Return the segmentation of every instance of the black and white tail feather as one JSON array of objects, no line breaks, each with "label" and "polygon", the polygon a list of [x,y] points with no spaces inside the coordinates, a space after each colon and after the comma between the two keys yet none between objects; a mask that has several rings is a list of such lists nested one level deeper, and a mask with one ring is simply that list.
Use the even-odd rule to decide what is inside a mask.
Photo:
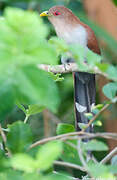
[{"label": "black and white tail feather", "polygon": [[[92,107],[95,105],[96,90],[95,81],[95,75],[90,73],[82,72],[75,72],[74,74],[73,72],[74,78],[74,97],[75,105],[76,123],[76,130],[79,131],[81,130],[79,126],[79,123],[88,124],[89,120],[88,119],[85,115],[85,113],[87,113],[91,112]],[[66,65],[65,64],[70,62],[74,62],[73,58],[68,58],[62,57],[61,60],[62,64]],[[86,129],[86,132],[93,132],[93,125],[92,125]]]},{"label": "black and white tail feather", "polygon": [[[88,124],[89,121],[85,114],[91,112],[92,107],[95,105],[96,88],[95,85],[95,75],[93,74],[88,73],[84,72],[75,72],[74,75],[74,92],[75,96],[74,98],[75,104],[76,120],[76,127],[77,131],[80,131],[79,123]],[[93,127],[92,125],[86,129],[86,132],[93,132]]]},{"label": "black and white tail feather", "polygon": [[[81,131],[81,129],[79,125],[79,123],[88,124],[89,121],[85,114],[86,113],[90,113],[92,108],[95,104],[96,91],[95,78],[95,74],[88,73],[84,72],[75,72],[73,73],[74,79],[74,96],[75,110],[76,122],[75,120],[76,129],[77,131]],[[74,62],[73,58],[62,58],[61,61],[64,66],[67,63]],[[87,163],[91,158],[92,160],[92,153],[93,152],[89,151],[87,153]],[[90,125],[86,130],[86,132],[92,133],[93,131],[93,125]],[[89,140],[89,138],[87,138],[82,141],[84,142],[88,142]]]}]

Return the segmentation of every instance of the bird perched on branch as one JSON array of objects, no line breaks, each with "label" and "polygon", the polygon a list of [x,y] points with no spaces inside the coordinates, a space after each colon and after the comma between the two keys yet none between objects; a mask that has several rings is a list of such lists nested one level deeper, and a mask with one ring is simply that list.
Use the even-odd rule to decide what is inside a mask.
[{"label": "bird perched on branch", "polygon": [[[100,55],[100,51],[97,40],[93,31],[89,26],[80,21],[80,19],[73,14],[71,10],[63,6],[55,6],[51,8],[50,7],[49,11],[45,11],[39,15],[42,16],[47,16],[50,22],[52,23],[59,38],[63,39],[67,44],[79,44],[85,48],[87,50],[88,48],[94,52]],[[75,72],[74,75],[74,86],[75,102],[76,122],[76,128],[78,131],[81,130],[79,126],[79,123],[88,124],[88,120],[84,113],[91,112],[91,107],[96,104],[95,103],[96,88],[95,87],[95,75],[90,73],[82,72]],[[93,131],[91,126],[86,130],[89,132]]]}]

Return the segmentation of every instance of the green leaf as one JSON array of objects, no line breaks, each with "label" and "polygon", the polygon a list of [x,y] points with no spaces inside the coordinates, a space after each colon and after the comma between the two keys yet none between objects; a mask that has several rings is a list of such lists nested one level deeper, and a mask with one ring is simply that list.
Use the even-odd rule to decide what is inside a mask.
[{"label": "green leaf", "polygon": [[33,66],[25,66],[27,67],[22,67],[22,69],[16,72],[18,73],[15,75],[16,83],[15,89],[16,87],[16,94],[19,101],[19,102],[24,103],[33,104],[37,104],[41,106],[43,106],[49,109],[54,112],[56,112],[60,102],[59,96],[58,89],[54,81],[52,80],[47,72],[40,70],[37,68]]},{"label": "green leaf", "polygon": [[85,50],[81,45],[77,44],[75,45],[70,45],[69,48],[70,52],[71,52],[73,57],[78,65],[80,71],[82,71],[86,72],[90,69],[89,68],[85,62],[84,64],[85,58]]},{"label": "green leaf", "polygon": [[64,123],[59,123],[56,130],[57,135],[68,133],[73,132],[75,132],[75,129],[73,125]]},{"label": "green leaf", "polygon": [[72,54],[76,61],[79,61],[84,62],[85,52],[85,50],[81,45],[77,44],[75,45],[70,45],[70,47],[69,48],[72,53]]},{"label": "green leaf", "polygon": [[92,107],[91,110],[97,109],[101,110],[102,109],[104,105],[103,104],[99,104],[97,105]]},{"label": "green leaf", "polygon": [[29,147],[32,143],[32,134],[30,128],[28,124],[24,124],[23,122],[19,121],[12,124],[13,125],[8,125],[9,131],[7,135],[7,146],[12,153],[18,153],[25,152]]},{"label": "green leaf", "polygon": [[101,178],[106,180],[107,179],[114,179],[114,177],[110,172],[108,166],[100,164],[100,163],[95,164],[89,165],[89,169],[88,167],[89,171],[93,177],[97,178]]},{"label": "green leaf", "polygon": [[2,75],[0,78],[0,121],[4,120],[7,114],[11,112],[13,108],[15,100],[13,89],[12,83],[12,79],[9,77],[7,77],[4,73],[4,78]]},{"label": "green leaf", "polygon": [[38,172],[35,172],[31,173],[24,173],[23,176],[24,180],[43,180],[43,176],[39,173]]},{"label": "green leaf", "polygon": [[43,177],[43,179],[41,180],[71,180],[73,178],[69,176],[63,174],[57,173],[58,174],[53,174]]},{"label": "green leaf", "polygon": [[53,45],[57,52],[59,54],[63,53],[68,52],[68,46],[65,42],[64,40],[60,39],[57,37],[52,37],[49,41],[50,44]]},{"label": "green leaf", "polygon": [[51,45],[47,42],[46,41],[42,41],[38,46],[38,50],[37,48],[36,51],[32,52],[32,54],[34,57],[35,55],[38,60],[37,62],[41,63],[42,65],[42,63],[47,64],[55,65],[58,64],[58,60],[56,51],[55,50],[52,45]]},{"label": "green leaf", "polygon": [[117,164],[116,163],[112,165],[108,165],[109,171],[113,174],[117,174]]},{"label": "green leaf", "polygon": [[97,54],[90,50],[87,50],[87,56],[86,57],[88,64],[94,66],[95,65],[101,61],[101,56]]},{"label": "green leaf", "polygon": [[96,126],[102,126],[102,122],[99,120],[97,120],[92,123]]},{"label": "green leaf", "polygon": [[[80,164],[80,161],[77,151],[78,150],[70,145],[69,144],[69,143],[75,145],[73,146],[77,146],[77,140],[68,140],[64,142],[63,145],[63,153],[61,154],[61,158],[63,161],[70,162],[76,164]],[[73,125],[64,123],[59,123],[56,130],[57,135],[68,133],[73,132],[75,132],[75,129]]]},{"label": "green leaf", "polygon": [[36,169],[35,164],[35,160],[31,157],[29,155],[25,154],[21,153],[23,154],[18,153],[20,154],[15,154],[12,158],[11,156],[10,162],[12,167],[18,170],[26,172],[30,172],[30,173],[35,171]]},{"label": "green leaf", "polygon": [[106,73],[110,79],[115,79],[113,80],[117,81],[117,66],[109,65],[108,69],[107,69]]},{"label": "green leaf", "polygon": [[64,80],[64,77],[61,77],[61,74],[55,74],[51,72],[49,72],[50,75],[55,82],[59,82]]},{"label": "green leaf", "polygon": [[16,104],[26,115],[26,110],[24,106],[17,101]]},{"label": "green leaf", "polygon": [[25,180],[22,176],[21,172],[13,170],[14,169],[8,169],[10,170],[6,169],[8,170],[5,169],[4,171],[0,173],[0,179],[3,180],[22,180],[20,179]]},{"label": "green leaf", "polygon": [[0,70],[8,70],[4,67],[8,67],[8,63],[10,67],[9,66],[10,71],[16,66],[20,65],[33,64],[43,63],[46,62],[46,63],[51,62],[55,64],[57,62],[56,53],[50,44],[48,44],[46,40],[45,42],[45,37],[47,36],[48,32],[48,28],[43,24],[42,20],[37,13],[34,12],[24,11],[20,9],[16,8],[7,8],[5,11],[5,17],[4,21],[0,22],[0,46],[1,50],[0,53],[0,57],[3,61],[0,61]]},{"label": "green leaf", "polygon": [[112,165],[117,165],[117,155],[116,155],[112,157],[111,162]]},{"label": "green leaf", "polygon": [[[48,28],[43,24],[42,20],[39,16],[39,14],[34,12],[26,11],[16,8],[6,8],[4,15],[5,19],[0,21],[0,60],[1,58],[0,65],[0,102],[2,102],[0,105],[0,114],[1,120],[4,119],[7,114],[12,110],[16,100],[21,104],[38,104],[49,108],[54,112],[57,110],[59,103],[58,91],[56,85],[52,80],[47,73],[42,73],[35,67],[31,67],[32,65],[36,65],[40,63],[45,63],[56,64],[58,60],[57,59],[57,55],[54,47],[47,42],[46,38],[48,34]],[[25,110],[20,104],[20,108],[25,112]],[[29,70],[26,71],[27,67]],[[30,65],[30,69],[29,67],[27,66]]]},{"label": "green leaf", "polygon": [[[74,148],[77,147],[77,140],[67,140],[67,141],[63,143],[63,152],[60,157],[63,161],[72,163],[76,164],[81,165],[81,162],[78,155],[77,148]],[[71,146],[70,144],[72,143],[75,147]]]},{"label": "green leaf", "polygon": [[109,64],[103,63],[97,63],[96,65],[99,69],[100,70],[103,72],[106,72],[109,67]]},{"label": "green leaf", "polygon": [[114,3],[117,7],[117,0],[113,0]]},{"label": "green leaf", "polygon": [[108,150],[108,146],[104,143],[100,141],[94,140],[92,140],[86,143],[83,143],[83,145],[84,149],[88,151],[88,150],[95,151],[107,151]]},{"label": "green leaf", "polygon": [[42,146],[39,150],[36,157],[37,163],[37,167],[42,170],[46,170],[51,167],[54,161],[55,160],[59,157],[62,151],[62,145],[60,141],[52,141],[54,142],[50,142]]},{"label": "green leaf", "polygon": [[81,129],[86,129],[87,125],[88,124],[82,123],[78,123],[78,125],[80,128]]},{"label": "green leaf", "polygon": [[112,99],[116,96],[117,92],[117,83],[110,83],[106,84],[103,88],[103,92],[107,98],[108,97],[110,99]]},{"label": "green leaf", "polygon": [[[5,151],[1,148],[3,147],[0,147],[0,172],[5,171],[3,170],[9,168],[8,160],[6,156]],[[2,145],[2,141],[0,137],[0,146]]]},{"label": "green leaf", "polygon": [[100,110],[98,108],[94,108],[92,111],[92,113],[96,115],[97,114],[98,114]]},{"label": "green leaf", "polygon": [[[93,117],[93,114],[91,113],[85,113],[85,115],[90,121]],[[82,124],[82,123],[81,122],[81,124]],[[85,125],[86,125],[86,124],[85,123]]]},{"label": "green leaf", "polygon": [[29,105],[28,110],[27,108],[26,113],[28,116],[42,112],[45,108],[44,106],[36,105]]},{"label": "green leaf", "polygon": [[33,12],[29,11],[25,11],[21,9],[17,8],[12,8],[8,7],[10,8],[6,8],[5,13],[5,18],[6,18],[9,25],[16,33],[20,33],[19,32],[22,34],[24,33],[28,35],[29,33],[34,32],[34,34],[37,38],[38,37],[37,34],[41,35],[40,36],[40,38],[45,38],[47,36],[48,32],[48,30],[46,26],[42,23],[42,19],[39,17],[38,13]]}]

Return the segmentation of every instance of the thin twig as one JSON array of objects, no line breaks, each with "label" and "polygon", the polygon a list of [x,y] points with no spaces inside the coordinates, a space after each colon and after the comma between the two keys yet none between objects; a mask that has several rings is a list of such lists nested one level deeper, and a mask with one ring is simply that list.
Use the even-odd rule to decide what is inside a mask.
[{"label": "thin twig", "polygon": [[78,71],[78,68],[76,63],[70,63],[66,64],[57,65],[51,66],[53,65],[39,64],[38,66],[39,68],[48,72],[52,72],[56,74],[57,73],[62,73],[60,74],[64,73],[68,73]]},{"label": "thin twig", "polygon": [[68,167],[72,168],[86,172],[87,172],[85,168],[81,166],[71,163],[60,161],[54,161],[54,164],[57,165]]},{"label": "thin twig", "polygon": [[[84,139],[88,137],[89,138],[101,137],[104,138],[117,140],[117,133],[105,133],[107,132],[103,133],[98,133],[92,134],[94,133],[88,133],[80,131],[81,132],[76,132],[68,133],[56,136],[43,139],[36,142],[31,145],[29,149],[33,148],[37,146],[51,141],[61,139],[61,140],[65,140],[69,139],[71,140],[80,138],[78,139]],[[71,137],[74,136],[76,137]]]},{"label": "thin twig", "polygon": [[78,140],[77,148],[78,154],[81,162],[83,166],[86,170],[87,174],[87,178],[89,174],[90,177],[92,177],[89,171],[88,172],[88,167],[86,162],[83,156],[83,155],[81,147],[81,139]]},{"label": "thin twig", "polygon": [[117,147],[115,147],[105,158],[100,161],[100,164],[104,164],[110,160],[113,156],[116,152],[117,154]]},{"label": "thin twig", "polygon": [[70,142],[66,141],[65,144],[67,144],[72,147],[72,148],[77,149],[77,146],[74,144]]},{"label": "thin twig", "polygon": [[26,116],[24,120],[24,124],[27,123],[29,116]]},{"label": "thin twig", "polygon": [[85,129],[82,129],[83,132],[96,120],[98,116],[108,108],[110,104],[106,104],[94,117],[90,120],[88,124],[87,124]]},{"label": "thin twig", "polygon": [[88,133],[86,134],[81,136],[77,136],[64,138],[64,140],[67,139],[71,140],[75,139],[79,139],[77,138],[81,139],[90,138],[94,138],[99,137],[109,139],[117,140],[117,133],[99,133],[91,134],[93,133]]},{"label": "thin twig", "polygon": [[6,143],[6,136],[3,130],[2,129],[1,124],[0,123],[0,132],[2,139],[4,143],[5,145]]},{"label": "thin twig", "polygon": [[[43,70],[48,72],[52,72],[56,74],[57,73],[62,73],[60,74],[64,73],[77,72],[81,72],[81,71],[77,64],[75,63],[66,63],[68,64],[57,65],[51,66],[53,65],[39,64],[38,67],[39,68]],[[101,71],[96,67],[91,68],[89,65],[86,65],[90,67],[88,68],[91,69],[90,72],[87,73],[91,73],[98,74],[105,76],[103,77],[109,78],[107,74]],[[112,79],[112,80],[116,81],[117,79],[114,77],[110,79]]]},{"label": "thin twig", "polygon": [[81,139],[79,139],[78,142],[77,148],[79,157],[81,162],[83,166],[84,168],[85,166],[86,171],[88,169],[87,164],[85,161],[85,160],[82,153],[81,144]]},{"label": "thin twig", "polygon": [[[64,138],[71,136],[77,135],[81,135],[82,133],[81,131],[79,132],[68,133],[60,135],[47,138],[40,140],[31,145],[30,148],[32,148],[42,144],[46,143],[50,141],[56,140]],[[84,134],[85,133],[83,133],[83,134]]]},{"label": "thin twig", "polygon": [[[70,142],[66,141],[65,143],[77,150],[77,146]],[[93,163],[98,163],[97,159],[93,156],[93,153],[91,159],[95,162]]]}]

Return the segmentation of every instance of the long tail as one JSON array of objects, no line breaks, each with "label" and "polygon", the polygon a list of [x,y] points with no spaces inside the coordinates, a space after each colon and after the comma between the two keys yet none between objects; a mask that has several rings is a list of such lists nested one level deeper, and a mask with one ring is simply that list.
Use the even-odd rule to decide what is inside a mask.
[{"label": "long tail", "polygon": [[[76,120],[76,127],[77,131],[79,131],[81,130],[78,123],[86,123],[86,124],[90,121],[86,118],[85,113],[87,112],[91,112],[91,105],[92,107],[95,103],[96,90],[95,83],[95,75],[93,74],[81,72],[75,72],[74,74],[74,78],[75,100],[75,104]],[[92,132],[93,130],[93,126],[91,125],[90,127],[86,129],[86,132]]]}]

